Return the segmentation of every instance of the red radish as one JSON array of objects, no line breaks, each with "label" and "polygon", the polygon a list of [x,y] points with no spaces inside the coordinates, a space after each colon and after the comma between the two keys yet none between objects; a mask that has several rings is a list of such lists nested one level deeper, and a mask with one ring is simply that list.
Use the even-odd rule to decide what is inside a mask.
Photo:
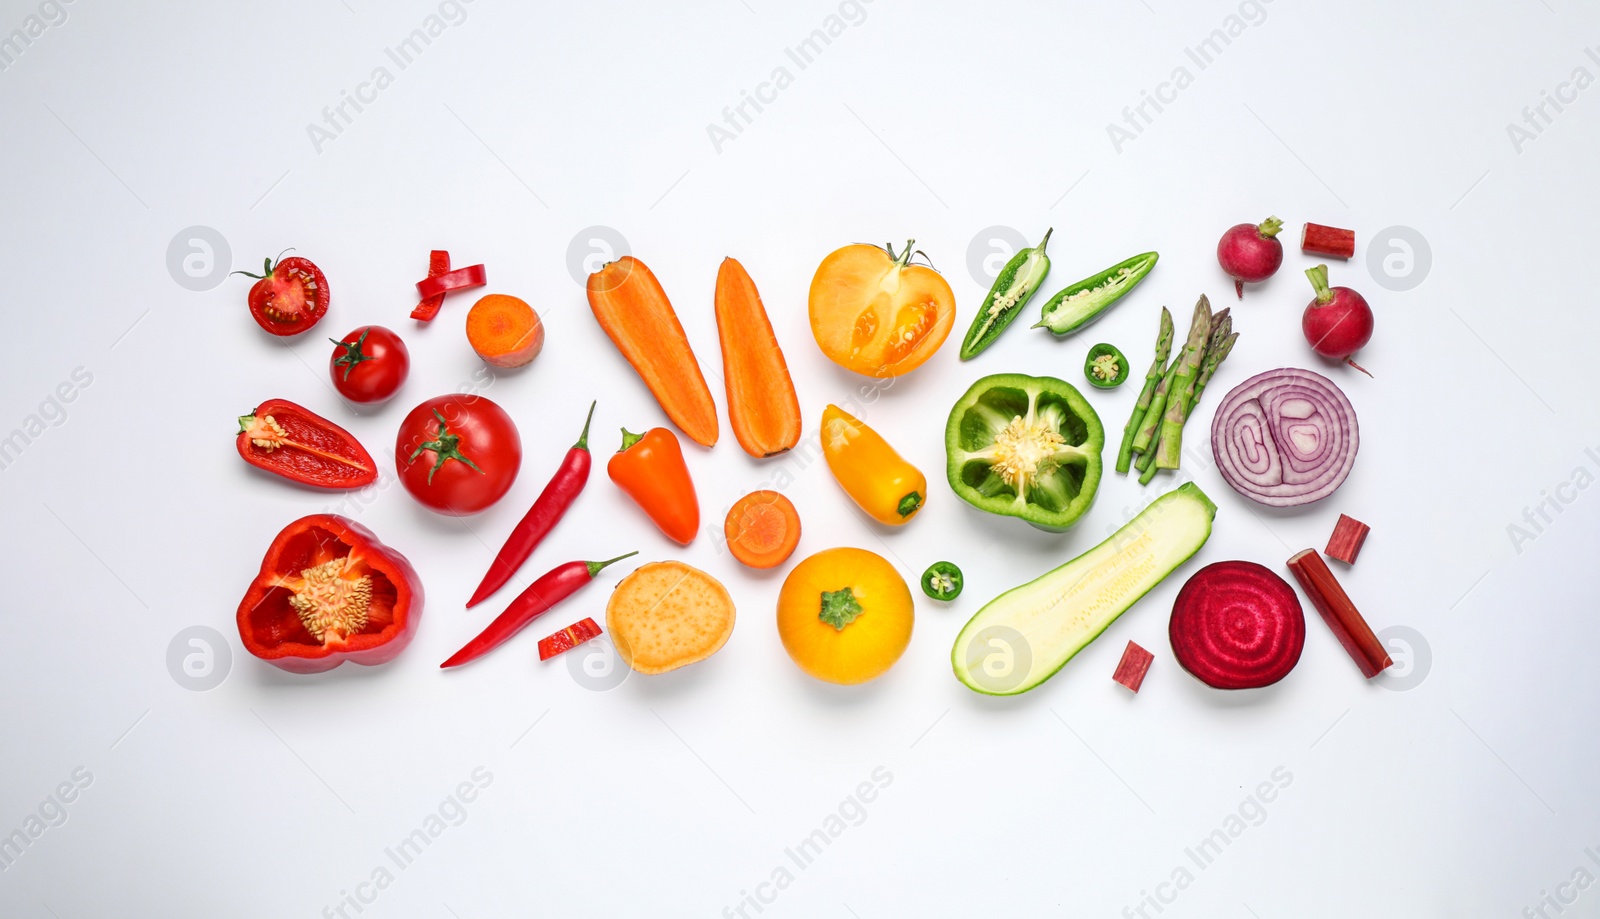
[{"label": "red radish", "polygon": [[1217,246],[1218,261],[1225,272],[1235,280],[1237,296],[1242,299],[1244,282],[1261,282],[1272,276],[1281,266],[1283,255],[1282,243],[1276,238],[1283,224],[1277,217],[1269,217],[1259,225],[1241,224],[1231,227],[1222,237]]},{"label": "red radish", "polygon": [[1206,566],[1192,576],[1178,593],[1169,624],[1169,635],[1174,654],[1184,669],[1211,687],[1221,689],[1259,688],[1278,682],[1294,668],[1301,655],[1305,637],[1305,622],[1301,605],[1291,585],[1263,565],[1245,561],[1223,561]]},{"label": "red radish", "polygon": [[1329,287],[1327,265],[1319,265],[1305,271],[1316,292],[1315,298],[1307,307],[1302,316],[1302,332],[1314,351],[1323,357],[1345,362],[1371,377],[1371,373],[1350,358],[1369,342],[1374,328],[1374,318],[1371,308],[1360,294],[1347,287]]}]

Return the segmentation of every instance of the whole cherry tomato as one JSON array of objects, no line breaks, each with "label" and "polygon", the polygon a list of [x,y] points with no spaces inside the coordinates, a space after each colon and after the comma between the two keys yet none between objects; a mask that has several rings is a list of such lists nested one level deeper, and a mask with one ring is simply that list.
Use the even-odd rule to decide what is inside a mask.
[{"label": "whole cherry tomato", "polygon": [[392,331],[382,326],[366,326],[350,332],[341,340],[330,339],[336,346],[330,360],[329,368],[335,387],[345,398],[358,403],[377,403],[392,398],[409,375],[409,352],[402,339]]},{"label": "whole cherry tomato", "polygon": [[264,274],[258,275],[243,271],[231,272],[258,279],[249,292],[248,305],[253,318],[266,331],[279,336],[291,336],[308,330],[319,322],[328,309],[330,294],[324,273],[309,259],[299,257],[283,258],[278,260],[264,259]]},{"label": "whole cherry tomato", "polygon": [[516,479],[522,456],[520,438],[512,418],[498,404],[481,396],[455,393],[426,400],[411,411],[401,423],[394,452],[400,481],[418,502],[437,512],[466,516],[484,510],[504,496]]}]

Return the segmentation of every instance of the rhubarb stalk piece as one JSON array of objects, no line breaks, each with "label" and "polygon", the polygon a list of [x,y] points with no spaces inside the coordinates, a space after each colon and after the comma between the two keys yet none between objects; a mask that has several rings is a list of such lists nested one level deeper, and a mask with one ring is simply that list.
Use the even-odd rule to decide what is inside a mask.
[{"label": "rhubarb stalk piece", "polygon": [[1304,224],[1301,245],[1303,253],[1342,259],[1348,259],[1354,256],[1355,248],[1355,232],[1351,230],[1309,223]]},{"label": "rhubarb stalk piece", "polygon": [[1392,659],[1321,557],[1314,549],[1305,549],[1291,557],[1286,563],[1306,594],[1345,649],[1355,661],[1364,676],[1370,679],[1392,665]]},{"label": "rhubarb stalk piece", "polygon": [[1331,535],[1324,554],[1348,564],[1353,564],[1363,545],[1370,528],[1360,521],[1343,514],[1341,514]]},{"label": "rhubarb stalk piece", "polygon": [[1113,680],[1135,693],[1139,691],[1143,680],[1153,660],[1153,654],[1130,639],[1113,676]]}]

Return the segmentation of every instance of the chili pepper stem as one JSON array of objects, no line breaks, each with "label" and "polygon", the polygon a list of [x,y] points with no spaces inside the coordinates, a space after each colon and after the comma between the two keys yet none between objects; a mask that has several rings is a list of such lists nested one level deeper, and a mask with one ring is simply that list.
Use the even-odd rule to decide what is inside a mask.
[{"label": "chili pepper stem", "polygon": [[587,438],[594,411],[597,404],[597,400],[591,402],[591,406],[586,417],[586,421],[579,438],[573,447],[579,449],[587,450]]},{"label": "chili pepper stem", "polygon": [[645,436],[642,434],[635,434],[629,431],[625,428],[621,428],[622,435],[622,441],[618,453],[624,452],[639,442]]},{"label": "chili pepper stem", "polygon": [[1053,227],[1050,227],[1042,239],[1034,248],[1042,253],[1046,250],[1049,240],[1053,232]]},{"label": "chili pepper stem", "polygon": [[594,578],[601,570],[614,563],[627,558],[639,554],[636,550],[608,560],[598,562],[590,561],[584,562],[590,578]]}]

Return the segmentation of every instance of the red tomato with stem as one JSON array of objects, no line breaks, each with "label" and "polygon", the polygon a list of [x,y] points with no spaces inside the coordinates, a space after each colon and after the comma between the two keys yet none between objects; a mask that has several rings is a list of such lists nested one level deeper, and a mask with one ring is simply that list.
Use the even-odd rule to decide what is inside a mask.
[{"label": "red tomato with stem", "polygon": [[265,259],[263,275],[242,271],[231,272],[258,279],[249,292],[248,305],[253,318],[266,331],[279,336],[291,336],[308,330],[319,322],[328,309],[330,294],[326,279],[321,269],[308,259],[300,257],[281,258],[275,262],[270,258]]},{"label": "red tomato with stem", "polygon": [[401,423],[396,443],[395,456],[400,481],[418,502],[435,511],[461,516],[477,513],[493,505],[508,492],[520,468],[522,449],[519,435],[510,415],[494,402],[482,396],[457,393],[426,400],[411,411]]},{"label": "red tomato with stem", "polygon": [[335,388],[348,400],[359,403],[377,403],[392,398],[409,375],[409,352],[403,341],[396,333],[382,326],[367,326],[352,331],[340,340],[329,339],[336,345],[329,366]]}]

